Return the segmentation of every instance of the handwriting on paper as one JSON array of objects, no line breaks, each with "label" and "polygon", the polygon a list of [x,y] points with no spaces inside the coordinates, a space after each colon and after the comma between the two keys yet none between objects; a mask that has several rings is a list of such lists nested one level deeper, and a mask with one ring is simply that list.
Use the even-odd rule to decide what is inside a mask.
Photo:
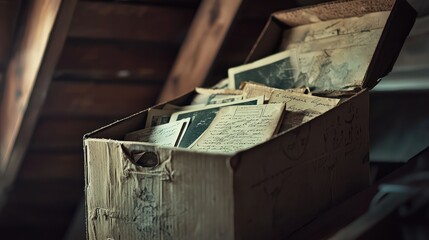
[{"label": "handwriting on paper", "polygon": [[236,105],[254,105],[263,103],[263,97],[261,97],[232,102],[228,103],[207,105],[199,109],[195,109],[191,110],[177,112],[172,115],[170,121],[174,121],[179,120],[185,118],[190,118],[191,120],[189,126],[184,134],[182,139],[179,144],[179,147],[188,148],[208,127],[211,123],[214,118],[221,107]]},{"label": "handwriting on paper", "polygon": [[276,90],[272,92],[268,103],[286,103],[286,114],[280,131],[283,131],[293,127],[297,126],[318,116],[329,110],[337,105],[340,99],[326,98],[319,97],[302,94],[287,92],[280,90]]},{"label": "handwriting on paper", "polygon": [[234,152],[251,147],[267,140],[275,134],[279,122],[283,114],[285,107],[283,103],[278,104],[273,104],[246,106],[234,106],[221,108],[211,124],[199,139],[198,138],[190,148],[193,149],[211,152],[226,153]]},{"label": "handwriting on paper", "polygon": [[125,140],[130,141],[137,141],[153,143],[162,146],[171,147],[175,147],[178,143],[190,120],[191,119],[187,118],[179,121],[173,122],[152,127],[151,128],[147,128],[130,133],[126,135]]},{"label": "handwriting on paper", "polygon": [[249,98],[261,96],[264,96],[264,100],[267,101],[269,100],[274,91],[279,90],[287,92],[293,92],[305,94],[309,94],[310,90],[309,89],[305,87],[286,89],[280,89],[274,88],[259,84],[251,82],[243,82],[242,84],[243,88],[242,90],[244,98]]}]

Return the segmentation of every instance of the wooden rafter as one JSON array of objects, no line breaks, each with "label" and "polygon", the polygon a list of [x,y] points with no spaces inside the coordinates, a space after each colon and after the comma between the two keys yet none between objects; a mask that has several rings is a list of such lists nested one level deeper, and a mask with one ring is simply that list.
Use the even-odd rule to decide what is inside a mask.
[{"label": "wooden rafter", "polygon": [[31,137],[47,92],[55,66],[61,52],[71,20],[77,0],[34,0],[27,3],[25,15],[15,49],[8,66],[5,81],[5,90],[0,109],[0,168],[2,173],[0,182],[2,188],[9,186],[14,180],[17,170],[25,153]]},{"label": "wooden rafter", "polygon": [[[16,28],[16,21],[19,15],[20,11],[21,4],[21,0],[4,0],[0,2],[0,37],[1,35],[0,44],[0,70],[3,75],[7,63],[14,36]],[[0,84],[2,81],[0,78]],[[1,83],[0,86],[1,89]]]},{"label": "wooden rafter", "polygon": [[162,102],[178,96],[191,90],[195,87],[201,85],[205,79],[216,57],[218,52],[242,2],[242,0],[204,0],[199,8],[173,67],[158,101]]}]

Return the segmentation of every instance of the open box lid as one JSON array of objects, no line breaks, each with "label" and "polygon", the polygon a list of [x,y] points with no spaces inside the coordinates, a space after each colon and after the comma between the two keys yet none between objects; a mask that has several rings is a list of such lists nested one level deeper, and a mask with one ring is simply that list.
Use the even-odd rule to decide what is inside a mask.
[{"label": "open box lid", "polygon": [[[355,78],[348,82],[346,81],[336,83],[334,89],[344,89],[352,85],[357,87],[366,88],[372,88],[378,83],[380,79],[388,74],[391,70],[399,54],[403,44],[413,25],[417,14],[415,10],[404,0],[341,0],[300,8],[282,11],[273,13],[245,62],[252,62],[270,55],[285,49],[279,49],[282,44],[285,30],[290,32],[296,29],[300,29],[302,37],[309,32],[305,30],[307,24],[322,22],[339,19],[356,18],[360,18],[366,21],[378,12],[385,12],[385,21],[381,23],[374,23],[381,26],[380,33],[376,40],[368,58],[369,63],[361,66],[360,72],[354,76]],[[351,60],[345,64],[353,67],[359,49],[353,49],[356,51],[345,51],[341,52],[342,57]],[[308,87],[314,87],[311,82],[307,81]],[[379,21],[378,17],[373,17],[374,21]],[[327,71],[335,70],[338,65]],[[338,29],[338,35],[341,35],[340,30]],[[345,72],[350,71],[346,68]],[[301,56],[299,52],[297,55]]]}]

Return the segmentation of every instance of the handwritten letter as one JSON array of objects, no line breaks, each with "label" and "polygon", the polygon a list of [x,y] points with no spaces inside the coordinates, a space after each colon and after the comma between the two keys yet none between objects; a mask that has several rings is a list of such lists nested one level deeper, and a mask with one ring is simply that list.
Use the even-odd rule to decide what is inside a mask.
[{"label": "handwritten letter", "polygon": [[286,103],[286,114],[280,131],[283,131],[293,127],[297,126],[314,118],[320,115],[329,110],[337,105],[340,99],[325,98],[296,93],[281,91],[283,90],[277,90],[272,93],[270,98],[269,103]]},{"label": "handwritten letter", "polygon": [[206,131],[194,143],[190,148],[193,149],[211,152],[226,153],[230,153],[254,146],[267,140],[275,134],[279,122],[283,114],[285,106],[284,104],[268,104],[264,105],[222,107]]},{"label": "handwritten letter", "polygon": [[262,95],[261,97],[228,103],[207,105],[203,108],[186,111],[177,112],[172,115],[170,120],[171,122],[186,118],[191,118],[191,121],[182,139],[179,144],[179,147],[188,148],[196,139],[200,137],[202,133],[206,130],[213,120],[221,107],[236,105],[255,105],[264,103]]},{"label": "handwritten letter", "polygon": [[125,140],[130,141],[136,141],[153,143],[162,146],[170,147],[174,147],[178,145],[178,143],[190,120],[191,119],[187,118],[182,120],[165,124],[160,125],[149,128],[144,129],[129,133],[125,136]]},{"label": "handwritten letter", "polygon": [[306,87],[295,88],[287,89],[281,89],[273,88],[263,85],[250,82],[244,82],[242,83],[243,87],[243,95],[245,98],[251,98],[260,96],[264,96],[264,101],[269,101],[270,98],[274,91],[279,90],[277,91],[292,92],[306,94],[310,94],[310,89]]}]

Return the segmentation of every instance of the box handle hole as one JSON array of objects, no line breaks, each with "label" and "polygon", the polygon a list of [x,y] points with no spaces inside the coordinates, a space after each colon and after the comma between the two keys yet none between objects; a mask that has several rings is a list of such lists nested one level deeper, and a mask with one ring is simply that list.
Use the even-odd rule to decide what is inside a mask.
[{"label": "box handle hole", "polygon": [[[153,152],[149,151],[145,151],[133,149],[129,149],[127,148],[123,145],[121,145],[121,147],[125,156],[134,164],[141,167],[152,168],[158,166],[160,163],[160,161],[157,154]],[[131,145],[130,148],[132,148]]]},{"label": "box handle hole", "polygon": [[[138,158],[135,158],[135,164],[142,167],[151,167],[149,168],[155,167],[159,165],[159,159],[157,155],[153,152],[144,152],[134,155]],[[136,156],[138,155],[139,157]]]}]

